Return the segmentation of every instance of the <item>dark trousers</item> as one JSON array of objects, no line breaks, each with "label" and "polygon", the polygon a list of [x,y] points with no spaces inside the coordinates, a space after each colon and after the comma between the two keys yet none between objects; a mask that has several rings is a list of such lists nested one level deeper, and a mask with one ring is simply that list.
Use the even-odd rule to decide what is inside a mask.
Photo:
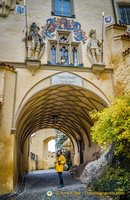
[{"label": "dark trousers", "polygon": [[60,183],[62,185],[63,185],[63,181],[62,172],[58,172]]}]

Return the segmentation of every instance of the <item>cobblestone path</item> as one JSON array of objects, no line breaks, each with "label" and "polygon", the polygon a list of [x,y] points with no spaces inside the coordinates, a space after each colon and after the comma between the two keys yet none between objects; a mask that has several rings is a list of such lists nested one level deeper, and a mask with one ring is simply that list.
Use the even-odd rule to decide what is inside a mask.
[{"label": "cobblestone path", "polygon": [[[64,183],[64,187],[59,189],[60,188],[57,188],[59,180],[58,181],[58,176],[55,170],[41,170],[37,171],[33,171],[28,174],[24,177],[25,184],[24,189],[21,193],[16,196],[12,197],[14,196],[7,198],[10,200],[67,200],[102,200],[106,200],[110,199],[106,197],[101,197],[97,195],[97,196],[93,194],[89,194],[89,192],[86,187],[85,184],[81,183],[79,180],[75,179],[73,179],[69,172],[66,172],[66,170],[63,174]],[[47,196],[47,191],[52,191],[52,196],[50,197]]]}]

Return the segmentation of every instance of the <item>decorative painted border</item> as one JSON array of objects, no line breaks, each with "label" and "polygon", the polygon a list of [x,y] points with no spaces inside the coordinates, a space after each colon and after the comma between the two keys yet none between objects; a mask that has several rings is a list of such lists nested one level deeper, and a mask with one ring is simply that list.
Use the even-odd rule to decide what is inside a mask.
[{"label": "decorative painted border", "polygon": [[74,34],[74,39],[77,41],[82,41],[84,45],[85,44],[87,39],[86,32],[84,32],[81,28],[81,24],[78,22],[73,21],[75,20],[70,20],[63,18],[50,18],[46,20],[46,25],[41,27],[42,30],[41,33],[43,39],[46,39],[46,37],[51,38],[51,39],[54,38],[56,29],[65,30],[72,30]]}]

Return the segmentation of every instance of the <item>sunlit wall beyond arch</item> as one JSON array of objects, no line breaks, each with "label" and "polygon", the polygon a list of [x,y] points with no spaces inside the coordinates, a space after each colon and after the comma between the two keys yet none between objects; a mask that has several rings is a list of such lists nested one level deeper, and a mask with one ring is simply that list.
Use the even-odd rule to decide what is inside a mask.
[{"label": "sunlit wall beyond arch", "polygon": [[[40,130],[31,135],[29,139],[29,171],[36,170],[34,169],[40,170],[45,169],[49,169],[50,166],[54,167],[55,157],[52,159],[50,158],[49,160],[48,155],[48,142],[53,139],[55,139],[55,129],[43,129],[41,130]],[[54,154],[55,156],[55,151]],[[32,158],[31,156],[32,154]]]}]

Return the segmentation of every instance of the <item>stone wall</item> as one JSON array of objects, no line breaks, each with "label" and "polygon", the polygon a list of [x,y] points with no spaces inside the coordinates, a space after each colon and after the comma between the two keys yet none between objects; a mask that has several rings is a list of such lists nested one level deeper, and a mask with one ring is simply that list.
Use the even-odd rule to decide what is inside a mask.
[{"label": "stone wall", "polygon": [[82,172],[79,178],[81,182],[86,183],[87,187],[88,187],[96,183],[96,182],[103,173],[110,165],[110,164],[112,161],[112,159],[114,155],[114,149],[112,144],[104,154],[102,154],[100,158],[94,161],[90,161],[85,167],[85,168]]},{"label": "stone wall", "polygon": [[130,58],[129,54],[130,52],[129,48],[130,42],[130,38],[128,34],[127,33],[127,26],[123,25],[112,25],[114,26],[107,27],[106,31],[108,36],[108,41],[112,40],[111,41],[111,45],[110,48],[111,56],[109,60],[111,67],[113,67],[114,71],[113,72],[114,84],[113,82],[115,89],[115,95],[118,96],[124,95],[124,94],[129,92],[130,90],[130,84],[129,80],[130,70]]}]

